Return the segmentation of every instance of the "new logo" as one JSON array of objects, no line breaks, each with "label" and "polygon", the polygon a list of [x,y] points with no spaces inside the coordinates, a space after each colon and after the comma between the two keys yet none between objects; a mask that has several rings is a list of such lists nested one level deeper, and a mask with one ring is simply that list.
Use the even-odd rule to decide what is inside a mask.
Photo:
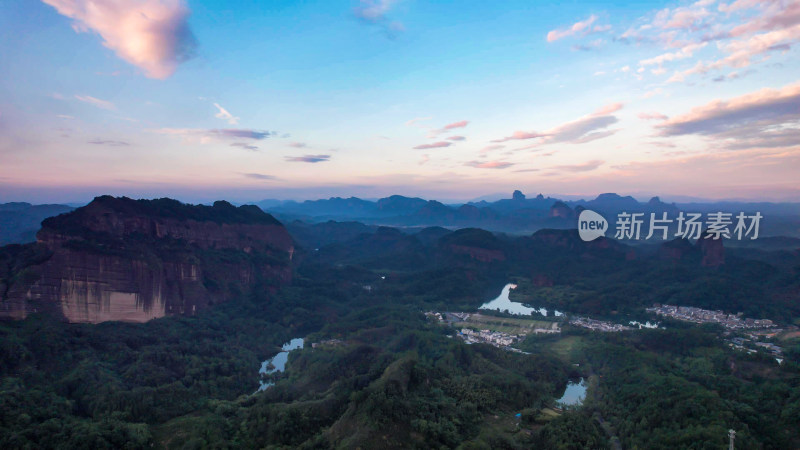
[{"label": "new logo", "polygon": [[593,211],[586,209],[581,212],[578,219],[578,229],[579,235],[582,240],[587,242],[595,240],[599,237],[604,236],[608,228],[608,223],[604,217]]}]

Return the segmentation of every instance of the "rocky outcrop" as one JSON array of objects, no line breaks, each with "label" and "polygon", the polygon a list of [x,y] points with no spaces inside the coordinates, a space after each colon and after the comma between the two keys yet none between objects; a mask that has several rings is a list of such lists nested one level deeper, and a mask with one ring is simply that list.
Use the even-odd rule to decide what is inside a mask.
[{"label": "rocky outcrop", "polygon": [[575,217],[575,212],[567,205],[564,202],[558,201],[551,206],[549,213],[550,217],[558,218],[571,219]]},{"label": "rocky outcrop", "polygon": [[9,277],[0,309],[0,317],[23,318],[31,312],[50,311],[61,315],[66,321],[95,323],[111,320],[141,322],[171,314],[191,314],[212,304],[226,301],[245,292],[257,283],[274,288],[290,281],[294,243],[285,228],[271,216],[254,206],[235,207],[226,202],[218,202],[211,206],[194,206],[167,199],[148,201],[108,197],[99,197],[85,207],[44,221],[37,237],[40,245],[52,255],[44,261],[25,267],[23,276]]},{"label": "rocky outcrop", "polygon": [[706,232],[697,240],[696,245],[700,250],[702,254],[702,266],[715,268],[725,264],[725,255],[723,242],[722,238],[718,239],[713,239],[712,235]]},{"label": "rocky outcrop", "polygon": [[444,236],[439,241],[439,247],[445,255],[454,255],[460,257],[467,256],[470,260],[482,263],[488,263],[496,261],[505,261],[507,257],[502,244],[495,235],[490,232],[484,230],[471,228],[465,228]]},{"label": "rocky outcrop", "polygon": [[468,246],[450,244],[449,249],[453,254],[467,255],[472,259],[481,262],[503,261],[506,259],[505,254],[501,251]]},{"label": "rocky outcrop", "polygon": [[607,257],[631,259],[636,259],[637,255],[633,249],[620,243],[615,240],[604,237],[600,237],[590,242],[586,242],[580,239],[577,229],[542,229],[532,234],[532,241],[540,251],[555,252],[561,254],[592,258],[600,258]]},{"label": "rocky outcrop", "polygon": [[663,260],[676,261],[685,260],[689,258],[693,258],[698,252],[698,250],[688,239],[682,238],[677,238],[664,243],[659,246],[657,253],[658,258]]}]

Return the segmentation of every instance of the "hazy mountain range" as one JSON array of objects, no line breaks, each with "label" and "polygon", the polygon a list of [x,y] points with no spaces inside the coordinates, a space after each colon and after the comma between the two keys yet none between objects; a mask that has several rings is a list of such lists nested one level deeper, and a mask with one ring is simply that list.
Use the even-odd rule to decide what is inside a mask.
[{"label": "hazy mountain range", "polygon": [[[403,228],[419,228],[433,226],[452,228],[476,227],[492,231],[516,234],[527,234],[543,228],[574,228],[576,213],[585,208],[600,212],[610,219],[620,212],[667,213],[672,219],[680,211],[706,213],[720,211],[732,213],[745,212],[749,214],[760,212],[764,217],[761,230],[762,236],[785,236],[800,237],[800,203],[714,201],[691,203],[666,203],[655,197],[643,203],[630,196],[623,196],[613,193],[604,193],[591,200],[567,200],[539,194],[530,198],[518,190],[507,198],[493,201],[482,200],[464,203],[446,203],[414,197],[395,195],[375,200],[334,197],[323,199],[301,201],[268,199],[252,203],[275,216],[290,227],[297,227],[296,221],[310,224],[330,221],[341,222],[359,222],[365,225],[385,225]],[[32,242],[43,219],[74,210],[73,205],[34,205],[19,202],[0,204],[0,244]]]}]

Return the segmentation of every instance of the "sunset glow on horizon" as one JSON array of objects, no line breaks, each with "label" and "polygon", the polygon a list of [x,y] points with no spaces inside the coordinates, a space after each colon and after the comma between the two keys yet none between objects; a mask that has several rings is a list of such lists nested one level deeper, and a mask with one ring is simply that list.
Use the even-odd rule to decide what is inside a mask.
[{"label": "sunset glow on horizon", "polygon": [[800,0],[660,2],[580,2],[543,5],[529,2],[426,2],[403,0],[234,2],[189,0],[8,0],[0,13],[0,201],[81,202],[102,194],[175,198],[195,202],[223,198],[238,201],[356,196],[372,198],[396,194],[461,201],[520,189],[530,196],[540,193],[592,197],[605,191],[642,197],[800,201],[800,60],[796,46],[800,39]]}]

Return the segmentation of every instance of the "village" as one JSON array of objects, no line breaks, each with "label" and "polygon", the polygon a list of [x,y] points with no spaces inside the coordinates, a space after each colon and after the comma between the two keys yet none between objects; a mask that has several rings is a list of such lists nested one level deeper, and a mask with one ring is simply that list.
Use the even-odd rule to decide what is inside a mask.
[{"label": "village", "polygon": [[549,334],[561,332],[558,322],[516,318],[501,317],[477,313],[455,312],[425,312],[427,317],[440,323],[449,325],[459,330],[457,336],[468,343],[484,343],[516,352],[518,350],[510,347],[514,343],[524,339],[528,334]]},{"label": "village", "polygon": [[589,329],[591,330],[605,332],[619,332],[633,329],[630,327],[606,321],[597,320],[589,318],[575,317],[568,320],[571,325]]},{"label": "village", "polygon": [[776,327],[770,319],[742,319],[742,313],[736,314],[727,314],[721,311],[712,311],[694,307],[667,305],[655,305],[646,311],[670,318],[702,324],[705,323],[716,323],[721,325],[728,329],[733,330],[764,328]]}]

